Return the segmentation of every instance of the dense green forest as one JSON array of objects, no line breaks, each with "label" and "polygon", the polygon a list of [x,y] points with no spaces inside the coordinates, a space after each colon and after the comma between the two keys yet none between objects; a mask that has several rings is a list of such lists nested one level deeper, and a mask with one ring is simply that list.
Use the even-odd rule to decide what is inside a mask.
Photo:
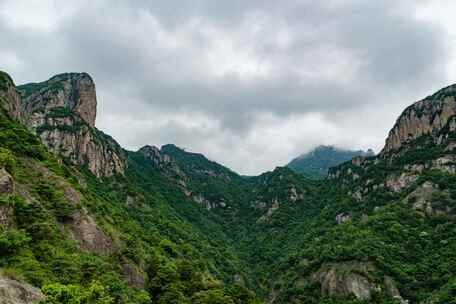
[{"label": "dense green forest", "polygon": [[[377,156],[361,156],[330,169],[329,177],[315,180],[283,166],[254,177],[242,176],[200,154],[188,152],[171,144],[158,148],[146,146],[137,151],[125,151],[111,138],[95,128],[70,104],[52,105],[54,93],[65,92],[67,80],[78,89],[90,81],[87,75],[62,74],[46,82],[15,87],[9,75],[0,73],[0,280],[8,279],[34,289],[38,300],[25,300],[19,303],[162,303],[243,303],[456,303],[456,146],[455,115],[447,116],[445,123],[432,131],[403,141],[398,149],[384,152]],[[81,138],[90,138],[88,149],[94,153],[79,155],[83,149],[68,151],[70,146],[64,146],[68,137],[74,142]],[[429,108],[416,110],[423,115],[439,115],[440,94],[429,97]],[[121,169],[97,171],[104,164]],[[41,125],[30,123],[39,113]],[[455,96],[454,91],[446,89],[446,96]],[[19,106],[30,112],[14,112]]]}]

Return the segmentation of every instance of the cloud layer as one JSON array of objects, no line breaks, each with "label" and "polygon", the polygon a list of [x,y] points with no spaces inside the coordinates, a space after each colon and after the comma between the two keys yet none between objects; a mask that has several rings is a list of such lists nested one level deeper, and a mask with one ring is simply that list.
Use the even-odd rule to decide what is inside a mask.
[{"label": "cloud layer", "polygon": [[188,0],[126,1],[88,0],[61,2],[4,0],[0,5],[0,68],[6,70],[20,83],[43,80],[57,73],[71,71],[86,71],[92,75],[97,85],[99,104],[98,127],[112,135],[126,148],[135,149],[143,145],[173,143],[204,154],[244,174],[255,174],[284,163],[319,144],[335,144],[349,148],[380,148],[389,129],[402,108],[450,81],[453,45],[452,34],[444,28],[450,21],[441,22],[428,13],[436,8],[427,1],[425,6],[413,1],[366,1],[358,0],[336,1],[270,1],[266,0],[238,1]]}]

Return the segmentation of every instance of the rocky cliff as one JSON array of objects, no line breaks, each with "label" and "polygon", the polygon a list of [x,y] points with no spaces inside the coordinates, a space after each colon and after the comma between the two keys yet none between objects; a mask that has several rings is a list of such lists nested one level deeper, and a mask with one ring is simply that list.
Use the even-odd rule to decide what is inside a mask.
[{"label": "rocky cliff", "polygon": [[17,119],[21,119],[22,110],[21,109],[21,99],[19,94],[17,91],[13,81],[9,75],[1,71],[0,72],[0,104],[9,114],[12,118]]},{"label": "rocky cliff", "polygon": [[452,116],[456,114],[456,85],[451,85],[424,99],[413,104],[404,110],[389,133],[382,154],[401,148],[406,143],[412,141],[423,135],[436,133],[444,127]]},{"label": "rocky cliff", "polygon": [[9,75],[2,73],[2,84],[6,89],[1,97],[3,101],[4,107],[11,117],[19,120],[40,137],[43,143],[52,151],[66,157],[77,164],[87,166],[90,171],[98,177],[104,177],[116,174],[123,174],[125,168],[124,153],[120,146],[111,138],[95,128],[96,111],[97,103],[95,85],[91,77],[85,73],[68,73],[57,75],[44,82],[27,84],[15,87]]},{"label": "rocky cliff", "polygon": [[39,83],[31,83],[19,86],[18,88],[22,96],[24,115],[28,124],[33,126],[37,123],[40,123],[42,114],[47,114],[57,108],[62,108],[82,119],[89,127],[95,127],[97,101],[96,96],[95,85],[91,77],[85,73],[65,73],[53,77],[46,81]]}]

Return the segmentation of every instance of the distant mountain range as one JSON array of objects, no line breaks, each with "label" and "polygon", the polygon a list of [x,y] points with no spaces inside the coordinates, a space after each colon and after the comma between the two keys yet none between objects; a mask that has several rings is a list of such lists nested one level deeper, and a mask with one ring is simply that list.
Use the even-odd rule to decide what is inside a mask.
[{"label": "distant mountain range", "polygon": [[327,176],[329,168],[339,165],[344,162],[348,161],[357,156],[373,156],[376,154],[370,149],[366,151],[360,150],[349,150],[335,147],[335,146],[320,145],[311,151],[301,155],[290,162],[287,166],[296,172],[301,173],[313,178],[323,178]]}]

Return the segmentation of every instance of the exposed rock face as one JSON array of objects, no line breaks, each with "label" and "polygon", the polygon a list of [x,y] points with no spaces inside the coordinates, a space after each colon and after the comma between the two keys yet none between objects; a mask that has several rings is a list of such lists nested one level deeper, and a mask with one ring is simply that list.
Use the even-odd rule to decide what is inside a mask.
[{"label": "exposed rock face", "polygon": [[[22,97],[22,108],[21,121],[39,136],[45,145],[53,152],[63,155],[79,165],[87,165],[91,172],[98,177],[110,176],[124,173],[125,165],[123,151],[117,143],[111,138],[95,128],[96,110],[97,102],[94,82],[87,73],[68,73],[55,76],[45,82],[26,84],[18,87]],[[8,103],[13,104],[15,99],[10,98]]]},{"label": "exposed rock face", "polygon": [[322,266],[319,271],[318,271],[312,275],[312,279],[319,282],[321,285],[321,291],[324,296],[345,297],[355,296],[359,300],[369,301],[374,293],[375,292],[383,290],[392,297],[396,299],[400,303],[407,303],[407,301],[402,298],[393,279],[387,276],[384,277],[384,284],[377,284],[371,280],[371,273],[375,272],[375,266],[371,263],[353,261],[349,262],[328,264]]},{"label": "exposed rock face", "polygon": [[441,90],[435,94],[410,106],[401,114],[393,128],[389,133],[382,154],[386,153],[390,151],[399,149],[403,144],[415,139],[425,134],[430,134],[443,128],[447,123],[450,117],[456,114],[456,103],[455,99],[456,93],[456,85],[452,85]]},{"label": "exposed rock face", "polygon": [[403,189],[407,188],[410,184],[417,180],[419,176],[416,174],[405,172],[404,172],[399,176],[392,176],[387,178],[386,182],[386,186],[391,190],[395,192],[399,192]]},{"label": "exposed rock face", "polygon": [[[355,264],[348,266],[348,267],[354,269],[340,269],[347,267],[346,265],[339,265],[335,264],[325,266],[313,275],[313,279],[317,281],[321,284],[321,291],[323,295],[327,296],[348,297],[353,295],[360,300],[369,300],[371,297],[374,291],[378,290],[377,286],[366,277],[360,273],[367,273],[368,269],[367,270],[368,265],[360,264],[359,265]],[[356,269],[358,271],[352,271]]]},{"label": "exposed rock face", "polygon": [[278,199],[276,198],[274,198],[271,205],[265,214],[262,215],[258,220],[258,222],[265,222],[269,221],[269,220],[275,211],[280,208],[280,203]]},{"label": "exposed rock face", "polygon": [[0,304],[33,304],[38,303],[45,298],[39,289],[35,288],[28,284],[19,282],[2,276],[0,276]]},{"label": "exposed rock face", "polygon": [[14,190],[14,185],[13,180],[11,176],[4,168],[0,168],[0,193],[12,193]]},{"label": "exposed rock face", "polygon": [[[0,168],[0,194],[5,193],[13,193],[15,189],[14,188],[14,184],[13,179],[9,173],[3,168]],[[0,227],[7,228],[11,226],[12,225],[13,211],[13,210],[10,206],[6,205],[2,205],[1,207],[0,205]],[[0,298],[0,302],[1,304],[1,300]]]},{"label": "exposed rock face", "polygon": [[[442,198],[444,202],[446,200],[450,200],[450,192],[439,189],[437,186],[430,182],[425,182],[408,195],[404,200],[404,202],[410,204],[413,209],[424,212],[426,215],[445,214],[451,212],[452,208],[442,203]],[[437,194],[439,206],[437,207],[434,201]]]},{"label": "exposed rock face", "polygon": [[8,74],[0,71],[0,106],[2,106],[10,116],[14,119],[20,120],[22,115],[21,104],[21,99],[19,94],[17,91],[13,81]]},{"label": "exposed rock face", "polygon": [[0,227],[7,228],[9,228],[12,224],[13,213],[13,209],[9,206],[0,206]]},{"label": "exposed rock face", "polygon": [[399,291],[393,278],[389,277],[390,276],[385,276],[384,279],[384,283],[385,289],[388,295],[389,295],[400,304],[408,304],[409,302],[410,301],[406,300],[401,296]]},{"label": "exposed rock face", "polygon": [[191,196],[191,191],[188,189],[186,184],[189,179],[183,171],[172,158],[172,157],[165,153],[164,153],[158,148],[154,146],[146,145],[137,151],[142,154],[151,161],[154,167],[159,170],[166,176],[176,181],[183,189],[187,196]]},{"label": "exposed rock face", "polygon": [[34,118],[33,116],[40,112],[48,113],[51,110],[58,107],[66,108],[71,112],[76,114],[86,123],[91,127],[95,127],[97,101],[96,96],[95,85],[91,77],[85,73],[68,73],[55,76],[44,82],[35,84],[28,84],[18,87],[21,91],[23,98],[24,109],[27,116],[27,120],[33,123]]},{"label": "exposed rock face", "polygon": [[171,161],[170,157],[161,153],[160,149],[154,146],[147,145],[138,150],[138,151],[147,157],[153,162],[155,166],[162,167],[167,164],[171,162]]},{"label": "exposed rock face", "polygon": [[122,270],[124,275],[128,281],[129,285],[138,288],[143,288],[145,287],[146,277],[145,273],[142,270],[135,266],[129,263],[124,263],[122,266]]},{"label": "exposed rock face", "polygon": [[83,127],[76,132],[69,132],[57,126],[66,126],[58,123],[56,128],[43,131],[38,134],[42,140],[52,152],[58,153],[67,157],[78,164],[87,165],[91,172],[98,177],[107,176],[111,176],[115,174],[123,174],[125,167],[125,163],[122,150],[114,141],[108,138],[103,140],[97,138],[99,131]]},{"label": "exposed rock face", "polygon": [[116,247],[112,240],[99,228],[93,218],[83,209],[75,214],[73,222],[71,225],[71,230],[73,238],[78,241],[81,249],[101,255],[108,255],[112,253],[116,250]]},{"label": "exposed rock face", "polygon": [[[179,186],[185,195],[206,209],[209,210],[219,207],[226,207],[225,202],[221,201],[214,202],[207,199],[201,194],[193,192],[187,185],[190,179],[187,175],[179,166],[171,156],[165,153],[165,152],[154,146],[146,145],[137,151],[142,154],[152,162],[153,166]],[[199,174],[205,174],[217,178],[219,177],[207,171],[195,170]]]}]

